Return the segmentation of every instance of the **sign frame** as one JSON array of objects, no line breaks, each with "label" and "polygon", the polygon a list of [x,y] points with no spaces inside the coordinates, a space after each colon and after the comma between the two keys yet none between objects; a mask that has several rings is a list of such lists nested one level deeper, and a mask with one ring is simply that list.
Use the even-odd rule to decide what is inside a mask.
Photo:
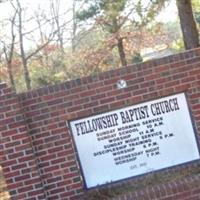
[{"label": "sign frame", "polygon": [[[146,101],[142,101],[136,104],[133,104],[109,110],[104,112],[99,112],[96,114],[94,113],[90,115],[87,115],[83,117],[79,117],[71,119],[66,121],[67,126],[69,129],[69,133],[72,138],[72,141],[75,152],[75,155],[77,160],[77,164],[80,170],[80,172],[82,179],[83,185],[83,189],[88,190],[104,187],[111,184],[117,183],[139,177],[144,176],[150,173],[162,171],[187,164],[191,164],[196,162],[200,160],[200,142],[198,139],[198,133],[194,118],[192,115],[191,108],[190,108],[186,92],[179,92],[181,93],[176,93],[156,98],[151,99]],[[84,119],[87,118],[100,115],[119,110],[128,108],[129,107],[133,106],[135,107],[141,104],[147,103],[153,101],[165,98],[172,96],[179,95],[179,94],[183,94],[185,98],[190,121],[193,131],[195,142],[198,151],[199,157],[199,158],[192,160],[173,165],[166,167],[158,169],[152,170],[154,171],[145,172],[141,174],[135,175],[125,178],[119,180],[113,181],[106,183],[90,187],[89,188],[86,182],[86,178],[83,169],[80,157],[76,143],[71,125],[71,122]]]}]

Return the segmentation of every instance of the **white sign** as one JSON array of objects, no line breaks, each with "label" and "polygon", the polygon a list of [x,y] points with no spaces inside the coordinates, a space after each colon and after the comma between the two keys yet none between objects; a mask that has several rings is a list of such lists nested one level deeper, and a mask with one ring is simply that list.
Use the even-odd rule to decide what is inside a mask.
[{"label": "white sign", "polygon": [[78,153],[84,179],[87,188],[91,188],[100,185],[116,181],[157,170],[196,160],[200,158],[199,150],[197,144],[184,92],[176,95],[170,96],[156,100],[127,107],[113,111],[84,118],[70,121],[70,126]]}]

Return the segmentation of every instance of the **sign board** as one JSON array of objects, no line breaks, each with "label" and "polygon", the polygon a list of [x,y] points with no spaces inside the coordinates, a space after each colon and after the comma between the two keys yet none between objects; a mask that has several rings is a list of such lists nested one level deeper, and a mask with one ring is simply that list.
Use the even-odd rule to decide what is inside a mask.
[{"label": "sign board", "polygon": [[135,105],[112,111],[79,119],[73,120],[69,122],[71,130],[78,154],[85,183],[87,188],[90,188],[124,179],[169,167],[200,159],[199,151],[185,95],[185,93],[179,94]]}]

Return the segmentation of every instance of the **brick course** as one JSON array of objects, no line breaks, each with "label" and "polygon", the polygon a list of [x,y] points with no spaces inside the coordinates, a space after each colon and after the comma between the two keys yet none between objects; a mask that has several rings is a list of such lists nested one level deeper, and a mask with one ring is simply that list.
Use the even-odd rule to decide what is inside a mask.
[{"label": "brick course", "polygon": [[[81,199],[88,194],[84,192],[83,185],[71,136],[65,121],[77,118],[99,113],[150,100],[157,98],[182,92],[186,93],[191,112],[198,131],[198,139],[199,141],[200,121],[200,49],[193,50],[167,57],[105,72],[95,76],[86,77],[16,95],[4,84],[0,84],[0,124],[2,165],[10,194],[14,200],[18,199],[27,200],[36,199],[70,200]],[[157,199],[162,200],[182,199],[185,200],[200,200],[200,189],[199,185],[200,179],[199,175],[192,175],[187,178],[141,189],[136,191],[117,196],[116,200],[142,199],[149,200]],[[117,89],[116,82],[121,79],[126,80],[128,87],[123,89]],[[186,168],[189,172],[193,167],[193,163]],[[170,169],[165,173],[171,173]]]}]

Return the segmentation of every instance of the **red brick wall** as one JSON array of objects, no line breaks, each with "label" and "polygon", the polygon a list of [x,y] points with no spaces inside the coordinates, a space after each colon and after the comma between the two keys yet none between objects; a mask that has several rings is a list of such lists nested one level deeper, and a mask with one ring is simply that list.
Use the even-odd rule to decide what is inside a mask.
[{"label": "red brick wall", "polygon": [[139,190],[135,192],[129,192],[123,195],[121,195],[115,198],[112,198],[112,200],[200,200],[200,175],[196,175],[198,176],[193,176],[186,179],[187,178],[182,179],[178,181],[172,181],[168,183],[164,184],[160,184],[153,187],[149,187],[142,189],[144,190]]},{"label": "red brick wall", "polygon": [[45,199],[45,196],[40,176],[38,169],[37,159],[35,153],[33,152],[31,139],[29,135],[22,111],[16,95],[4,84],[0,84],[0,133],[1,141],[0,146],[1,164],[3,168],[4,175],[7,183],[8,189],[13,200],[20,200],[24,199],[29,200],[38,199]]},{"label": "red brick wall", "polygon": [[[198,132],[198,139],[199,141],[200,121],[200,48],[164,58],[106,72],[98,75],[75,80],[52,86],[47,87],[21,94],[15,95],[4,86],[6,85],[1,85],[0,103],[0,115],[1,135],[3,142],[1,147],[3,158],[3,169],[10,193],[14,199],[43,199],[54,200],[58,199],[65,200],[81,199],[84,192],[83,187],[71,137],[65,121],[72,119],[115,109],[157,98],[182,92],[186,92],[187,97]],[[200,179],[199,176],[186,178],[181,181],[175,181],[145,189],[119,196],[115,199],[123,200],[124,199],[158,199],[169,200],[171,199],[200,200],[200,189],[197,183]],[[119,79],[126,80],[128,87],[124,89],[117,89],[116,84]]]}]

